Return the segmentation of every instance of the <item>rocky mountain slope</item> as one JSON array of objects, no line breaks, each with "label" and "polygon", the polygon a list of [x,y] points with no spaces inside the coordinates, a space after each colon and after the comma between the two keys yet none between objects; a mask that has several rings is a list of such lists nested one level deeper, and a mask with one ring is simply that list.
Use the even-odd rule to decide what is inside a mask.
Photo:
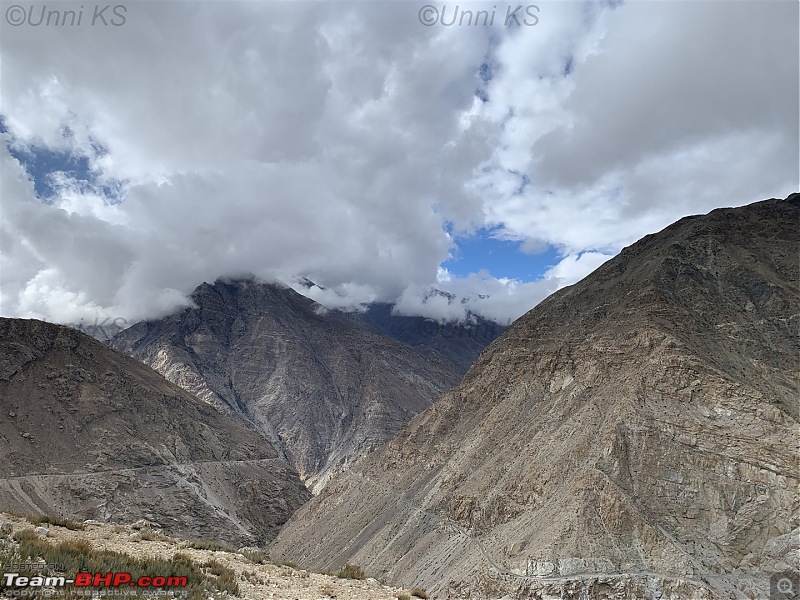
[{"label": "rocky mountain slope", "polygon": [[260,429],[296,469],[312,490],[321,488],[330,476],[392,437],[398,429],[459,381],[463,371],[436,351],[423,347],[414,348],[379,334],[349,320],[286,287],[247,280],[203,284],[191,295],[196,306],[160,320],[138,323],[113,338],[111,346],[150,365],[169,379],[222,411],[232,414]]},{"label": "rocky mountain slope", "polygon": [[117,353],[92,338],[70,328],[38,321],[0,318],[0,509],[27,514],[56,514],[80,519],[91,518],[111,521],[154,520],[175,535],[226,540],[232,543],[261,544],[271,539],[290,514],[310,496],[294,471],[261,434],[219,413],[140,362]]},{"label": "rocky mountain slope", "polygon": [[417,583],[435,591],[437,597],[594,598],[767,598],[771,574],[800,567],[797,369],[800,316],[798,241],[800,195],[683,219],[655,235],[645,237],[579,283],[557,292],[517,321],[485,351],[460,384],[409,423],[392,442],[351,468],[293,516],[270,549],[273,555],[314,567],[333,567],[350,560],[395,584]]},{"label": "rocky mountain slope", "polygon": [[[434,349],[460,368],[463,375],[484,349],[499,336],[508,324],[501,324],[466,310],[467,318],[456,321],[449,321],[427,317],[402,314],[396,311],[396,305],[385,302],[373,302],[361,306],[359,310],[334,310],[339,316],[357,323],[375,332],[415,347],[428,347]],[[466,304],[468,300],[438,289],[432,288],[422,301],[426,302],[432,298],[446,301],[448,305]],[[297,282],[300,287],[300,293],[305,295],[309,290],[327,290],[304,276]]]},{"label": "rocky mountain slope", "polygon": [[394,305],[386,303],[372,303],[362,312],[342,313],[345,317],[360,323],[374,331],[415,347],[428,347],[435,350],[457,365],[464,373],[486,347],[500,335],[505,326],[473,314],[469,321],[441,323],[433,319],[417,316],[394,314]]}]

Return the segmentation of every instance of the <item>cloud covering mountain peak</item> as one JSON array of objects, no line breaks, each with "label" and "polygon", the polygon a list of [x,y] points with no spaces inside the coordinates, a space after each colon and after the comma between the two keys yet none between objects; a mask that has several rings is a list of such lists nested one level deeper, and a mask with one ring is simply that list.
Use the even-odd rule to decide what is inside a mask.
[{"label": "cloud covering mountain peak", "polygon": [[[797,190],[797,4],[779,3],[541,3],[536,27],[425,27],[418,19],[419,6],[409,2],[129,3],[124,27],[4,27],[0,48],[3,61],[2,93],[0,314],[68,322],[105,316],[135,319],[161,316],[189,303],[188,295],[200,282],[252,273],[265,280],[310,278],[341,306],[384,300],[425,316],[450,317],[457,307],[424,300],[431,286],[469,299],[469,311],[503,321],[521,314],[557,288],[576,281],[625,246],[681,217]],[[444,264],[458,255],[458,244],[484,230],[520,245],[515,261],[524,264],[550,248],[556,257],[530,277],[481,272],[481,264],[464,263],[466,275],[455,276]]]}]

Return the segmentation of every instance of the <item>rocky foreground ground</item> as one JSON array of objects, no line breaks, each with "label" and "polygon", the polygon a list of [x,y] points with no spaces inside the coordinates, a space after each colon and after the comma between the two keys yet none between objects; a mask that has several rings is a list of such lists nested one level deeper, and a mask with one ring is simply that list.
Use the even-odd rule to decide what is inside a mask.
[{"label": "rocky foreground ground", "polygon": [[[171,559],[177,552],[187,555],[198,565],[215,562],[234,572],[239,595],[224,593],[206,596],[215,599],[236,597],[245,600],[409,600],[415,597],[413,591],[384,586],[375,579],[346,579],[331,575],[308,571],[288,565],[269,562],[262,564],[245,556],[254,554],[244,549],[240,552],[223,550],[199,549],[205,543],[182,541],[165,535],[157,529],[142,522],[126,525],[94,524],[90,522],[84,525],[82,530],[73,530],[50,523],[43,523],[37,526],[25,518],[0,512],[1,549],[4,563],[8,561],[8,552],[14,548],[20,532],[28,531],[28,535],[36,534],[44,541],[55,546],[64,541],[86,541],[97,551],[108,550],[125,554],[136,559]],[[12,597],[14,591],[7,589],[0,591],[3,597]],[[9,565],[4,565],[4,571],[8,571]],[[64,573],[69,577],[75,573]]]}]

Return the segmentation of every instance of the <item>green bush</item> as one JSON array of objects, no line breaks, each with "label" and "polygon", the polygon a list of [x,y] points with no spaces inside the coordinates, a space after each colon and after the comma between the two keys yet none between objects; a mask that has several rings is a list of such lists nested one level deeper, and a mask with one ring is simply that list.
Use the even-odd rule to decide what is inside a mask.
[{"label": "green bush", "polygon": [[[174,589],[188,592],[187,600],[206,600],[210,595],[226,592],[231,595],[238,595],[238,587],[232,570],[214,560],[199,567],[186,553],[177,553],[170,559],[150,557],[139,558],[113,551],[97,550],[86,540],[63,541],[52,545],[46,539],[31,529],[16,532],[13,536],[19,546],[14,550],[4,549],[3,559],[8,563],[44,561],[47,565],[57,565],[61,570],[57,572],[50,567],[34,572],[20,569],[20,576],[72,574],[80,572],[98,573],[119,572],[130,572],[134,579],[144,576],[169,576],[186,577],[188,586]],[[80,598],[72,587],[66,587],[62,598]]]}]

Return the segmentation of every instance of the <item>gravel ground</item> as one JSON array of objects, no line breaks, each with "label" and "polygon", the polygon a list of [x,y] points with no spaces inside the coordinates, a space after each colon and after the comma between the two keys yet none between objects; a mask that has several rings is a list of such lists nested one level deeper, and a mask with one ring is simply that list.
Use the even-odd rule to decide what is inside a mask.
[{"label": "gravel ground", "polygon": [[[409,591],[385,586],[375,579],[350,580],[280,565],[254,563],[238,552],[202,550],[187,547],[186,542],[167,537],[156,530],[142,529],[127,526],[102,524],[104,525],[86,525],[83,531],[75,531],[52,525],[45,525],[48,530],[46,537],[53,543],[64,540],[88,540],[97,550],[111,550],[139,558],[156,557],[168,559],[177,552],[186,553],[199,563],[214,559],[238,574],[239,598],[247,600],[397,600],[398,596],[409,595]],[[24,529],[35,529],[26,519],[0,513],[0,522],[10,524],[14,532]],[[141,539],[144,537],[156,537],[160,539]]]}]

